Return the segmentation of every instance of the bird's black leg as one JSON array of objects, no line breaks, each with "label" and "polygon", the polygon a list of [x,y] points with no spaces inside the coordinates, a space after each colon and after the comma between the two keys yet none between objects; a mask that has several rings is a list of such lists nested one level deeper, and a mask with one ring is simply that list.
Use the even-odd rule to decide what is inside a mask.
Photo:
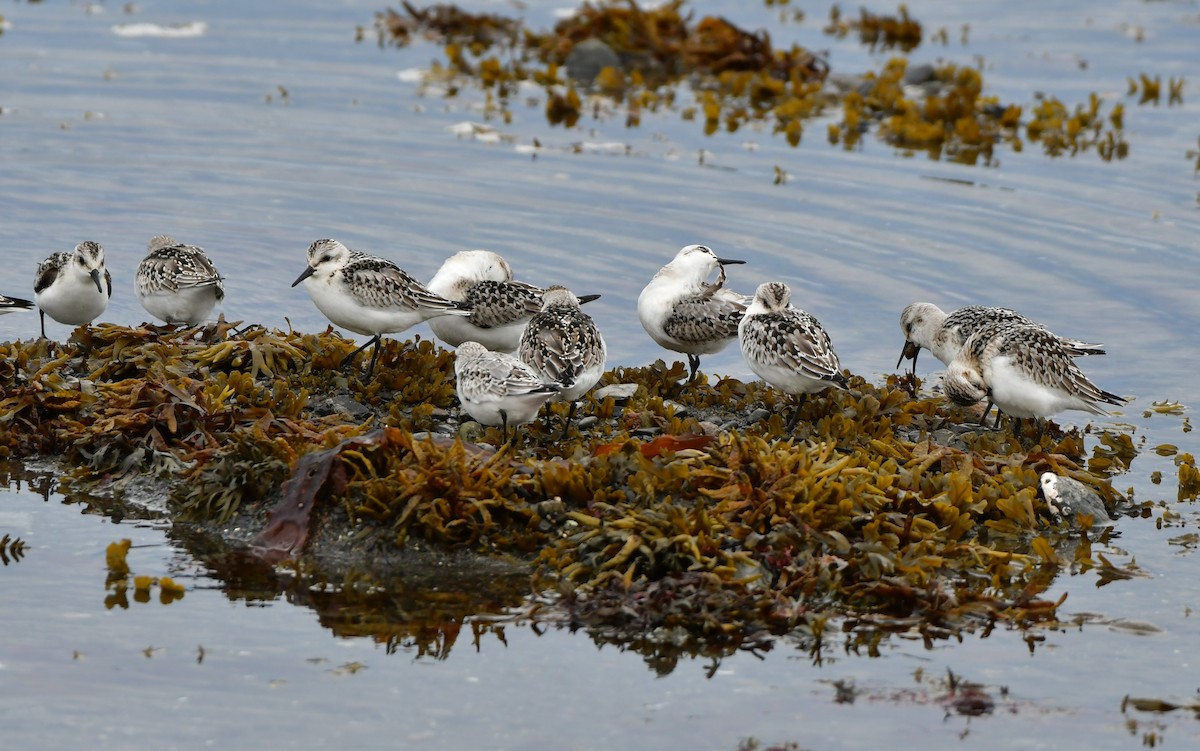
[{"label": "bird's black leg", "polygon": [[570,422],[576,407],[576,402],[572,400],[569,404],[568,412],[566,416],[562,433],[559,440],[561,442],[566,440]]},{"label": "bird's black leg", "polygon": [[352,361],[354,357],[370,346],[374,344],[375,348],[367,376],[368,380],[373,373],[376,357],[377,359],[381,339],[380,335],[376,335],[361,346],[344,357],[340,364],[343,368]]},{"label": "bird's black leg", "polygon": [[[987,423],[987,418],[992,408],[993,403],[990,397],[989,397],[986,403],[985,408],[981,414],[980,419],[980,425],[986,427]],[[999,426],[999,412],[998,410],[995,426],[997,429]]]},{"label": "bird's black leg", "polygon": [[39,308],[39,313],[41,324],[41,337],[46,340],[47,337],[45,331],[45,315],[44,310]]},{"label": "bird's black leg", "polygon": [[502,443],[508,442],[507,415],[506,411],[500,408],[499,413],[502,419]]},{"label": "bird's black leg", "polygon": [[694,381],[700,364],[700,356],[693,354],[688,354],[688,358],[690,370],[690,373],[688,381],[690,382]]},{"label": "bird's black leg", "polygon": [[366,380],[369,381],[372,379],[374,370],[379,354],[381,346],[381,335],[375,335],[374,340],[375,346],[374,346],[371,360],[367,371]]},{"label": "bird's black leg", "polygon": [[802,394],[795,397],[795,405],[792,415],[787,424],[785,430],[788,433],[793,432],[799,420],[801,411],[806,399],[807,394]]}]

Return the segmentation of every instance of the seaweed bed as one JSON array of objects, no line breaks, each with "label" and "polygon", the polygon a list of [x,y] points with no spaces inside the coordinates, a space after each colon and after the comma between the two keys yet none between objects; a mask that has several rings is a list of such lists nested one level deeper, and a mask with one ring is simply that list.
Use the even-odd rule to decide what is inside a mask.
[{"label": "seaweed bed", "polygon": [[[380,46],[406,46],[421,38],[441,46],[442,56],[423,73],[423,88],[451,99],[473,85],[487,94],[482,110],[486,119],[511,124],[517,103],[541,103],[548,123],[572,128],[586,117],[601,120],[623,117],[627,127],[637,127],[645,114],[675,111],[684,119],[701,123],[707,135],[749,127],[783,135],[791,146],[799,146],[806,122],[828,112],[842,114],[826,126],[827,141],[847,149],[862,148],[862,135],[869,132],[907,155],[919,152],[969,165],[997,166],[999,146],[1019,153],[1030,142],[1052,157],[1094,153],[1106,162],[1128,157],[1124,102],[1116,101],[1105,112],[1106,98],[1093,92],[1086,102],[1071,106],[1050,95],[1032,91],[1028,104],[1005,102],[985,92],[984,61],[976,56],[968,65],[946,61],[909,65],[908,55],[922,44],[950,47],[950,33],[943,27],[931,33],[901,5],[894,16],[861,9],[857,17],[846,16],[833,4],[824,34],[840,38],[855,35],[864,46],[893,54],[876,71],[831,71],[826,52],[773,45],[768,30],[747,31],[725,17],[705,16],[697,20],[684,0],[644,8],[632,0],[587,2],[550,29],[533,29],[516,17],[466,11],[451,3],[418,7],[406,2],[376,14],[374,32]],[[1182,104],[1184,80],[1141,73],[1129,76],[1126,98],[1137,104]],[[803,22],[803,12],[780,10],[780,24]],[[964,25],[960,37],[965,47],[971,30]],[[359,27],[358,40],[368,37],[365,28]],[[541,146],[534,138],[533,155]]]},{"label": "seaweed bed", "polygon": [[699,379],[682,387],[683,364],[611,369],[599,385],[636,384],[631,398],[587,400],[567,439],[556,441],[566,405],[557,405],[552,432],[533,422],[518,446],[500,445],[499,430],[460,420],[455,406],[452,353],[420,339],[384,342],[376,377],[368,384],[338,365],[355,343],[330,331],[309,335],[220,322],[196,329],[80,327],[65,345],[43,340],[0,344],[0,458],[26,462],[50,456],[67,470],[61,480],[68,492],[117,499],[106,511],[121,514],[162,496],[176,536],[211,566],[236,597],[274,596],[278,591],[314,607],[332,628],[444,655],[466,622],[480,635],[514,619],[588,630],[594,638],[639,650],[663,671],[681,654],[723,655],[737,649],[766,650],[783,633],[818,653],[837,629],[849,648],[871,651],[890,633],[929,641],[1002,626],[1023,629],[1055,623],[1058,603],[1039,597],[1062,569],[1095,568],[1110,579],[1128,576],[1089,547],[1106,530],[1071,527],[1050,517],[1037,491],[1042,470],[1069,475],[1097,489],[1109,507],[1140,513],[1107,479],[1127,467],[1136,450],[1127,433],[1099,433],[1090,459],[1079,431],[1013,434],[964,428],[977,420],[935,398],[912,397],[918,384],[893,376],[879,386],[852,376],[852,392],[810,396],[791,435],[784,432],[785,397],[760,383]]}]

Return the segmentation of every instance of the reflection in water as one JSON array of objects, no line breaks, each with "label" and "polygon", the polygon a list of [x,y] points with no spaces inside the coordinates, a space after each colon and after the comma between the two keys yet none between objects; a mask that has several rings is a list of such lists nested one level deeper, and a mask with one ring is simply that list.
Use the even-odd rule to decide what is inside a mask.
[{"label": "reflection in water", "polygon": [[493,562],[462,553],[408,551],[401,556],[380,549],[377,556],[350,556],[343,547],[326,554],[316,552],[282,564],[272,564],[253,546],[229,544],[219,534],[180,523],[173,528],[173,537],[201,562],[228,599],[261,606],[280,598],[315,612],[321,625],[340,638],[364,637],[384,646],[387,652],[443,660],[448,658],[464,627],[469,628],[476,651],[488,637],[504,643],[504,625],[512,620],[531,590],[526,566]]},{"label": "reflection in water", "polygon": [[24,557],[27,551],[26,543],[19,537],[13,537],[5,531],[0,528],[0,562],[3,566],[7,566],[11,563],[17,563]]}]

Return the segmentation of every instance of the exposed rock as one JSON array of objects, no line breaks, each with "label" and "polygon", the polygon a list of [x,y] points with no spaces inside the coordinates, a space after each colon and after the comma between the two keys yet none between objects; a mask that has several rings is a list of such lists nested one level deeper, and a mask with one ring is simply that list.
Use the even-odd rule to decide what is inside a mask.
[{"label": "exposed rock", "polygon": [[567,56],[565,63],[568,74],[571,78],[583,83],[591,83],[604,67],[621,68],[621,62],[615,51],[604,42],[595,38],[590,38],[582,41],[575,45]]},{"label": "exposed rock", "polygon": [[1046,471],[1040,477],[1041,488],[1051,512],[1058,518],[1067,520],[1073,527],[1078,525],[1078,517],[1085,514],[1092,517],[1092,526],[1100,528],[1114,525],[1100,496],[1097,492],[1074,478],[1059,475]]},{"label": "exposed rock", "polygon": [[607,398],[612,397],[616,403],[627,401],[634,396],[639,387],[637,384],[627,383],[621,384],[614,384],[597,389],[593,394],[593,398],[598,402],[602,402]]}]

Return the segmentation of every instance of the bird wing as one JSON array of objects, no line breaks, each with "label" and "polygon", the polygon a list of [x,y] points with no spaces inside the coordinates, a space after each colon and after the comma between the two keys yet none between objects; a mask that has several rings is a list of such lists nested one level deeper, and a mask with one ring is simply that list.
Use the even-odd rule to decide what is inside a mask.
[{"label": "bird wing", "polygon": [[546,378],[569,386],[573,384],[581,373],[597,364],[597,360],[605,357],[605,344],[591,317],[576,310],[543,311],[532,318],[522,336],[520,347],[520,358]]},{"label": "bird wing", "polygon": [[464,381],[472,387],[475,392],[473,398],[488,396],[495,398],[556,390],[556,388],[546,383],[526,364],[510,356],[502,356],[498,353],[488,353],[466,366],[464,374],[468,377],[460,379],[460,383]]},{"label": "bird wing", "polygon": [[343,277],[355,296],[370,306],[383,309],[396,308],[415,310],[422,308],[437,310],[467,309],[465,305],[448,300],[430,291],[414,278],[395,264],[385,259],[358,254],[342,271]]},{"label": "bird wing", "polygon": [[216,287],[218,300],[223,297],[223,280],[215,266],[200,247],[178,244],[158,248],[149,253],[140,263],[138,269],[138,284],[150,291],[176,292],[182,289],[210,286]]},{"label": "bird wing", "polygon": [[847,387],[847,380],[841,370],[840,363],[827,333],[816,318],[801,310],[791,309],[785,312],[760,314],[753,317],[752,325],[748,325],[743,333],[759,351],[759,356],[768,363],[791,369],[813,378],[829,381],[843,387]]},{"label": "bird wing", "polygon": [[749,303],[747,298],[715,285],[707,285],[700,293],[680,299],[674,306],[671,313],[663,323],[663,330],[670,337],[683,342],[702,342],[737,337],[739,324]]},{"label": "bird wing", "polygon": [[39,293],[53,284],[56,279],[60,269],[70,261],[71,254],[66,252],[57,252],[52,254],[38,265],[35,276],[34,293]]},{"label": "bird wing", "polygon": [[1075,394],[1086,400],[1119,405],[1125,403],[1124,399],[1097,386],[1079,369],[1057,335],[1038,325],[1026,325],[1001,330],[993,338],[993,344],[999,352],[1006,355],[1034,381],[1043,386]]},{"label": "bird wing", "polygon": [[516,323],[529,318],[539,312],[542,306],[542,289],[522,282],[502,282],[487,280],[472,285],[467,294],[465,302],[472,308],[468,321],[481,328],[491,328]]}]

